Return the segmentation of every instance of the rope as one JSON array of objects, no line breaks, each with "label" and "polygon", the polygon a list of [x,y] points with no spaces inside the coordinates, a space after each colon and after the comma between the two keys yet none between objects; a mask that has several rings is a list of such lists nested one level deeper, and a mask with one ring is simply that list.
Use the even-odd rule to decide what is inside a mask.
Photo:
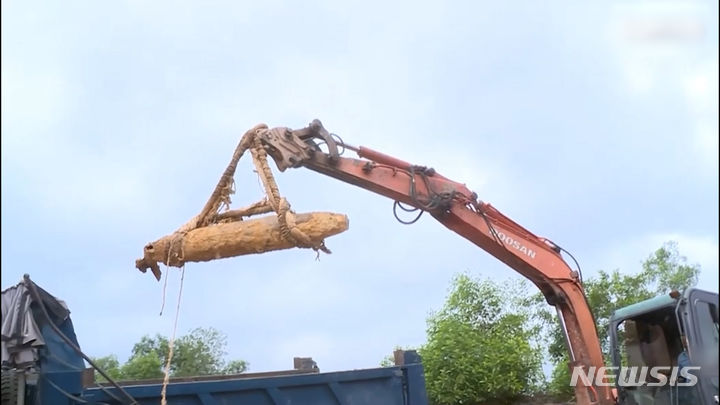
[{"label": "rope", "polygon": [[174,346],[176,335],[179,316],[183,287],[185,271],[185,266],[183,265],[181,269],[181,275],[179,291],[174,322],[173,331],[168,344],[169,348],[168,356],[165,368],[161,394],[161,405],[167,405],[166,394],[167,386],[169,382],[170,374],[170,367],[174,351]]},{"label": "rope", "polygon": [[166,272],[163,285],[161,307],[159,315],[162,316],[164,310],[166,299],[166,293],[168,281],[169,273],[169,268],[166,267],[167,271]]},{"label": "rope", "polygon": [[231,160],[224,172],[210,197],[198,216],[194,228],[205,226],[209,224],[211,219],[218,211],[223,206],[229,207],[231,201],[230,194],[234,193],[233,187],[234,183],[233,177],[240,159],[245,152],[257,139],[256,134],[263,129],[267,129],[267,125],[259,124],[254,127],[245,133],[241,139],[234,152]]},{"label": "rope", "polygon": [[169,274],[169,270],[170,256],[172,249],[172,245],[174,241],[173,239],[168,250],[168,255],[166,267],[166,272],[163,285],[161,307],[159,315],[162,316],[164,310],[166,299],[166,294]]},{"label": "rope", "polygon": [[250,151],[258,174],[263,185],[270,205],[277,215],[281,236],[298,247],[311,248],[317,251],[321,250],[329,254],[329,251],[322,241],[318,243],[314,242],[303,232],[297,228],[294,213],[291,211],[289,202],[281,196],[270,167],[267,161],[267,153],[263,147],[260,139],[256,137],[253,142],[253,146]]},{"label": "rope", "polygon": [[[290,204],[280,194],[279,189],[267,160],[267,154],[258,135],[268,128],[264,124],[260,124],[247,131],[235,149],[232,159],[222,175],[212,194],[200,213],[200,214],[179,230],[185,232],[220,221],[241,220],[243,216],[247,216],[274,211],[277,216],[282,237],[299,247],[310,248],[323,251],[329,253],[323,242],[314,242],[303,232],[297,228],[294,215],[290,208]],[[229,208],[231,202],[230,195],[235,193],[233,177],[240,159],[249,148],[257,172],[266,194],[266,200],[254,204],[244,209],[219,213],[222,208]],[[182,262],[181,256],[178,261]],[[171,263],[169,258],[167,264]]]},{"label": "rope", "polygon": [[213,222],[218,223],[223,222],[242,221],[244,217],[249,217],[255,215],[268,213],[274,211],[267,200],[262,200],[242,209],[234,210],[230,210],[217,214],[214,218]]}]

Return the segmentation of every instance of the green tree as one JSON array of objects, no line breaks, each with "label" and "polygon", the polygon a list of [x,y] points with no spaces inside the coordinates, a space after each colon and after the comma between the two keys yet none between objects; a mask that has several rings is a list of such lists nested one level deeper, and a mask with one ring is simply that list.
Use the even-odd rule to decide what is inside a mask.
[{"label": "green tree", "polygon": [[453,281],[451,291],[443,308],[428,318],[427,343],[420,350],[425,369],[428,394],[435,403],[445,405],[481,402],[486,400],[505,401],[535,392],[542,380],[541,361],[541,349],[531,342],[538,329],[531,327],[525,282],[514,284],[498,284],[489,280],[479,280],[466,275],[457,275]]},{"label": "green tree", "polygon": [[156,352],[152,352],[145,355],[131,357],[121,368],[121,375],[123,379],[149,379],[160,378],[164,376],[163,368],[164,364]]},{"label": "green tree", "polygon": [[[115,355],[109,355],[103,357],[95,358],[91,358],[94,364],[100,368],[108,375],[113,379],[120,379],[121,377],[120,363]],[[103,376],[96,371],[95,374],[96,381],[103,382],[107,381]]]},{"label": "green tree", "polygon": [[243,360],[232,360],[223,368],[222,373],[227,375],[234,374],[240,374],[246,371],[248,367],[248,363]]},{"label": "green tree", "polygon": [[[669,240],[645,259],[639,272],[632,274],[624,274],[617,270],[610,272],[600,270],[596,277],[583,281],[587,298],[596,320],[598,334],[603,352],[606,356],[606,362],[609,362],[609,320],[614,310],[674,290],[681,290],[696,285],[701,266],[694,264],[689,264],[686,257],[680,255],[677,243]],[[535,314],[549,327],[548,353],[555,366],[549,385],[550,392],[564,398],[572,397],[573,391],[569,384],[570,374],[567,365],[568,357],[563,335],[554,312],[548,311],[543,297],[538,294],[535,298],[536,305],[542,303],[543,309]]]},{"label": "green tree", "polygon": [[[173,356],[170,363],[170,377],[194,376],[220,374],[236,374],[244,372],[248,369],[248,363],[243,360],[234,360],[229,362],[225,361],[227,340],[224,334],[213,328],[196,328],[174,341]],[[142,337],[133,347],[130,358],[125,364],[120,365],[115,356],[108,356],[97,359],[96,363],[102,368],[110,371],[105,371],[114,379],[134,380],[158,378],[163,376],[169,353],[169,338],[158,334],[153,337],[147,336]]]}]

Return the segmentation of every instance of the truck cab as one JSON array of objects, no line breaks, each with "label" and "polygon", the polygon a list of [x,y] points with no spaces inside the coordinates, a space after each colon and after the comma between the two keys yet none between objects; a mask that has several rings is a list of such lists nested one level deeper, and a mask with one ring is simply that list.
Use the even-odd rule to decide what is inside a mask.
[{"label": "truck cab", "polygon": [[610,320],[610,339],[613,377],[619,405],[713,405],[718,403],[718,294],[693,288],[681,292],[675,291],[616,310]]}]

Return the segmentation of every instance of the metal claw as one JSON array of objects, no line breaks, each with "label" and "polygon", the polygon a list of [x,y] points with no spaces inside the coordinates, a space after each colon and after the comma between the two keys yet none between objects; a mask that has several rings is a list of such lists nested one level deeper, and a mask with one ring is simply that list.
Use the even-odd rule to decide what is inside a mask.
[{"label": "metal claw", "polygon": [[268,154],[272,157],[280,171],[284,171],[288,168],[296,168],[302,165],[302,161],[312,159],[317,150],[317,146],[312,140],[318,139],[327,144],[328,148],[327,156],[330,162],[336,161],[339,156],[337,142],[329,132],[323,127],[321,122],[317,119],[312,121],[308,127],[296,130],[291,130],[287,128],[275,128],[264,131],[259,135],[261,141]]}]

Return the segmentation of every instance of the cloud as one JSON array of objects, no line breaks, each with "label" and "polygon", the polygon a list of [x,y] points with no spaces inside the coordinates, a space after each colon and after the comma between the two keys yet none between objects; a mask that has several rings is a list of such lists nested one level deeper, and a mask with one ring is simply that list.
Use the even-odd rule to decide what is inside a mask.
[{"label": "cloud", "polygon": [[703,7],[686,8],[687,2],[666,2],[665,5],[674,4],[678,7],[656,8],[653,3],[641,2],[630,7],[625,3],[616,4],[614,8],[615,12],[607,26],[610,43],[615,53],[616,63],[625,79],[624,83],[633,95],[643,96],[658,91],[662,86],[683,86],[684,82],[692,73],[687,70],[703,62],[710,56],[706,51],[707,32],[687,39],[678,34],[676,38],[671,35],[673,31],[659,39],[636,38],[635,31],[639,30],[643,31],[646,26],[655,26],[660,30],[689,19],[695,25],[705,27],[705,21],[702,17]]},{"label": "cloud", "polygon": [[23,196],[29,200],[28,208],[40,208],[39,212],[52,212],[55,218],[94,216],[98,219],[109,212],[138,212],[144,196],[150,193],[144,181],[142,157],[132,151],[133,144],[113,145],[107,148],[97,148],[82,135],[69,129],[73,119],[83,119],[79,103],[79,88],[72,84],[60,65],[28,68],[11,58],[4,58],[2,67],[3,189],[11,187],[13,192]]},{"label": "cloud", "polygon": [[[52,69],[28,68],[15,62],[2,59],[2,108],[3,146],[30,149],[48,150],[50,148],[37,140],[39,136],[49,137],[57,136],[48,130],[58,125],[73,107],[74,102],[67,79],[59,69]],[[12,158],[13,154],[7,154],[3,149],[3,156]]]},{"label": "cloud", "polygon": [[[107,213],[114,212],[122,212],[128,215],[150,215],[150,210],[145,208],[149,196],[153,196],[142,163],[137,161],[129,151],[124,156],[116,151],[97,151],[72,143],[41,136],[10,140],[14,145],[5,146],[4,150],[10,155],[8,165],[14,173],[12,178],[5,178],[8,184],[3,187],[13,187],[15,192],[28,198],[28,208],[39,209],[39,213],[55,213],[54,219],[59,222],[75,222],[76,218],[83,218],[101,221],[112,221],[119,218]],[[37,170],[41,167],[46,170]]]},{"label": "cloud", "polygon": [[713,14],[710,4],[693,1],[675,1],[653,2],[642,1],[629,3],[622,2],[614,4],[614,14],[608,25],[610,42],[615,55],[615,62],[622,76],[621,91],[643,102],[649,102],[663,93],[667,97],[684,97],[686,112],[690,118],[692,134],[680,133],[677,137],[690,137],[689,146],[683,146],[691,156],[697,156],[706,172],[708,167],[716,174],[718,163],[718,63],[717,36],[711,36],[715,22],[706,16]]},{"label": "cloud", "polygon": [[714,172],[717,173],[718,161],[718,140],[720,136],[718,129],[718,75],[718,58],[717,53],[705,62],[696,67],[684,79],[684,92],[695,128],[695,133],[693,137],[693,145],[696,152],[707,165],[715,168]]}]

